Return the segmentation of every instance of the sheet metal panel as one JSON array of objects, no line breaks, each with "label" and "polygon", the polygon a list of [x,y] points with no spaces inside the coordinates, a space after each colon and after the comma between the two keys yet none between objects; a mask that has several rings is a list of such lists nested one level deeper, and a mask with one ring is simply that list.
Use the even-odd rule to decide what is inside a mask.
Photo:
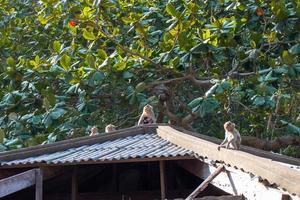
[{"label": "sheet metal panel", "polygon": [[88,161],[107,161],[127,159],[134,158],[173,157],[180,156],[193,156],[193,152],[178,146],[168,141],[163,139],[153,132],[148,134],[141,134],[104,142],[90,145],[85,145],[77,148],[73,148],[53,153],[32,157],[5,162],[1,162],[1,166],[10,165],[8,166],[27,164],[45,163],[50,164],[54,164],[77,163]]}]

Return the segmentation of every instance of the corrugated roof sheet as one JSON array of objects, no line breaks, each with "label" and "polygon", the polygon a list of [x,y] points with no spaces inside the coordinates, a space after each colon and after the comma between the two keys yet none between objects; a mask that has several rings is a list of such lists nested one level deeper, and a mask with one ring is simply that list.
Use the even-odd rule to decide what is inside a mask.
[{"label": "corrugated roof sheet", "polygon": [[1,162],[1,166],[14,165],[37,164],[37,163],[58,164],[76,163],[80,162],[93,161],[109,161],[126,159],[135,158],[142,158],[165,157],[188,156],[193,156],[193,152],[178,146],[168,141],[163,139],[153,132],[153,134],[139,134],[134,136],[130,136],[100,143],[78,147],[52,153],[10,161]]}]

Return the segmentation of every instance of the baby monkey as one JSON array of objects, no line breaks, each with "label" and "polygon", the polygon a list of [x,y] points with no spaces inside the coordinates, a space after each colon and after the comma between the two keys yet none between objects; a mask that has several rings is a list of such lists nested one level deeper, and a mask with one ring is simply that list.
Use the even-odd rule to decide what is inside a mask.
[{"label": "baby monkey", "polygon": [[95,126],[94,125],[91,129],[90,137],[91,136],[98,135],[99,133],[98,132],[98,128]]},{"label": "baby monkey", "polygon": [[138,121],[138,125],[149,124],[151,124],[156,123],[156,119],[153,109],[154,108],[150,105],[148,104],[144,106],[143,111],[143,112],[140,117]]},{"label": "baby monkey", "polygon": [[[220,150],[221,147],[226,147],[228,149],[228,148],[239,149],[241,144],[241,137],[239,131],[235,128],[235,124],[233,122],[229,121],[224,124],[225,134],[225,138],[223,142],[218,146],[218,150]],[[226,146],[225,145],[226,143]]]},{"label": "baby monkey", "polygon": [[110,124],[106,126],[105,129],[105,133],[107,133],[111,132],[116,131],[116,127],[112,124]]}]

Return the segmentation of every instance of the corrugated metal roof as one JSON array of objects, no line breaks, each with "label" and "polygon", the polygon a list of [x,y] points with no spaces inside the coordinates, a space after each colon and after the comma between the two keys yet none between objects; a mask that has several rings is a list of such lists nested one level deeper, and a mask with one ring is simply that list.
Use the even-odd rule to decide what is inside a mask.
[{"label": "corrugated metal roof", "polygon": [[193,156],[193,152],[178,146],[160,137],[156,133],[150,134],[139,134],[134,136],[130,136],[126,137],[94,144],[90,145],[85,145],[80,147],[67,149],[67,150],[31,157],[10,161],[5,161],[1,162],[1,166],[5,166],[22,165],[43,163],[50,164],[62,164],[83,162],[90,161],[109,161],[126,159],[135,158],[142,158],[165,157],[188,156]]}]

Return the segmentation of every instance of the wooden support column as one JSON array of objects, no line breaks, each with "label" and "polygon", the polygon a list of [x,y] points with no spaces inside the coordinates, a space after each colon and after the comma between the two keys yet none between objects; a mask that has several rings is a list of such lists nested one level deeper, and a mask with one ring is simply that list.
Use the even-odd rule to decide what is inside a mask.
[{"label": "wooden support column", "polygon": [[117,192],[119,191],[118,186],[118,182],[119,184],[118,180],[117,165],[115,162],[113,165],[113,174],[112,183],[113,181],[112,186],[112,192]]},{"label": "wooden support column", "polygon": [[190,200],[195,198],[199,193],[203,191],[214,178],[224,170],[224,166],[222,165],[220,166],[206,179],[186,198],[186,200]]},{"label": "wooden support column", "polygon": [[77,200],[78,198],[78,181],[77,174],[78,170],[77,167],[74,167],[73,169],[72,176],[71,191],[71,200]]},{"label": "wooden support column", "polygon": [[35,174],[35,187],[36,185],[35,192],[35,200],[42,200],[43,198],[43,174],[42,169],[38,168],[40,169],[36,169]]},{"label": "wooden support column", "polygon": [[160,178],[161,194],[161,199],[164,200],[166,198],[166,194],[165,179],[165,161],[159,161],[160,174]]}]

